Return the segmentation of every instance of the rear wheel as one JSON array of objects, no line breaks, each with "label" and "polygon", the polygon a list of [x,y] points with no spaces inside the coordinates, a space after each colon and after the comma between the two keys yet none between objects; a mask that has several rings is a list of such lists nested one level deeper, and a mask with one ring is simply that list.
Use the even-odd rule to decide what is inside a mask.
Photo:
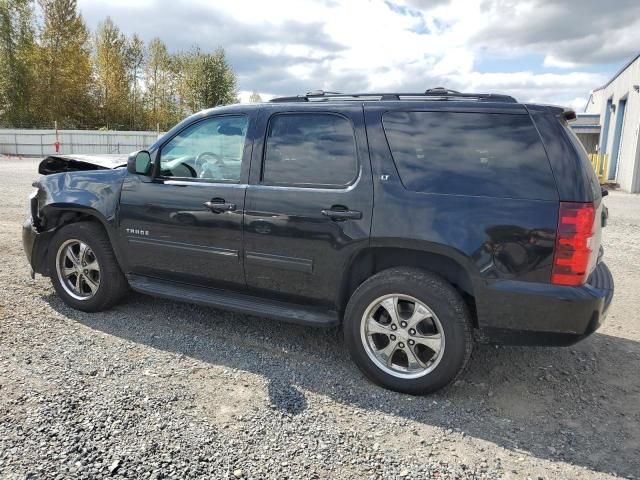
[{"label": "rear wheel", "polygon": [[436,275],[415,269],[397,269],[393,268],[376,274],[361,285],[353,295],[347,307],[344,325],[345,340],[356,365],[373,381],[392,390],[413,394],[425,394],[438,390],[452,381],[463,369],[470,356],[472,347],[471,326],[467,306],[456,290],[448,283]]},{"label": "rear wheel", "polygon": [[62,227],[54,236],[49,247],[48,265],[52,283],[57,293],[69,306],[81,310],[91,312],[107,309],[117,303],[128,290],[127,282],[118,264],[106,234],[101,226],[92,222],[80,222]]}]

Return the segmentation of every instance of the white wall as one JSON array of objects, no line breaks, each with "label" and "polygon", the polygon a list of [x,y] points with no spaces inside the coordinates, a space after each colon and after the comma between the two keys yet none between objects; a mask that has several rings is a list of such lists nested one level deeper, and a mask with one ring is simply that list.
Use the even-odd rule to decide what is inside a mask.
[{"label": "white wall", "polygon": [[623,190],[635,193],[640,192],[640,93],[634,90],[633,85],[640,85],[640,58],[638,58],[607,86],[600,90],[594,91],[586,109],[587,113],[600,113],[600,125],[604,131],[605,123],[605,111],[607,107],[607,101],[610,97],[616,108],[615,113],[611,113],[608,131],[608,136],[606,152],[611,160],[613,156],[613,148],[615,133],[616,118],[620,112],[619,101],[626,98],[627,102],[620,145],[617,169],[615,179],[620,185]]},{"label": "white wall", "polygon": [[[149,147],[158,137],[157,132],[126,131],[60,130],[57,137],[60,144],[60,154],[80,153],[85,154],[105,154],[128,153]],[[55,130],[5,129],[0,129],[0,154],[11,155],[42,156],[55,153],[55,145],[56,139]]]}]

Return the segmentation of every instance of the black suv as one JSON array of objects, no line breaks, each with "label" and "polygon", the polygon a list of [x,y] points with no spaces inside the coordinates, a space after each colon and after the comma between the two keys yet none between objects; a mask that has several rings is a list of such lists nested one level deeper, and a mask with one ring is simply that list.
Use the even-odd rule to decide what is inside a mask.
[{"label": "black suv", "polygon": [[54,155],[43,160],[31,200],[31,217],[24,226],[23,241],[33,271],[50,277],[57,292],[68,305],[88,312],[113,306],[129,290],[171,299],[218,307],[313,326],[341,326],[354,361],[371,380],[392,389],[415,394],[433,392],[449,383],[463,370],[476,340],[515,344],[570,345],[598,329],[614,296],[612,276],[602,260],[601,231],[607,215],[601,188],[581,145],[566,124],[576,114],[558,107],[519,103],[508,95],[466,94],[438,88],[418,94],[341,94],[321,92],[275,99],[265,104],[233,105],[206,110],[182,121],[148,149],[126,159]]}]

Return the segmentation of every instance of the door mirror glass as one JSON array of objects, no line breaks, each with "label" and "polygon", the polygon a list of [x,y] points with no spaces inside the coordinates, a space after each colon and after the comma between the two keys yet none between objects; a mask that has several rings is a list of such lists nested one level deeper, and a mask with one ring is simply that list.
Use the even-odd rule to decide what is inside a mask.
[{"label": "door mirror glass", "polygon": [[137,152],[133,154],[129,157],[127,166],[130,173],[141,175],[149,175],[151,168],[151,159],[149,151],[142,150]]}]

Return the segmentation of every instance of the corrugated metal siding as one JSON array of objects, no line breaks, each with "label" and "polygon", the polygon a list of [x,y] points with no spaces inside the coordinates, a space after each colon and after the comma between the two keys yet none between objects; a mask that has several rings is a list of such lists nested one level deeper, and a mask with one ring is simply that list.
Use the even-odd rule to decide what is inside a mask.
[{"label": "corrugated metal siding", "polygon": [[583,133],[576,131],[576,135],[583,145],[588,153],[597,153],[597,146],[599,142],[599,133]]},{"label": "corrugated metal siding", "polygon": [[[158,132],[138,131],[102,131],[80,130],[58,130],[58,138],[60,149],[59,153],[64,154],[80,153],[87,154],[104,154],[127,153],[146,148],[153,144],[158,137]],[[56,139],[55,130],[4,129],[0,129],[0,154],[11,155],[42,156],[55,153],[55,143]]]},{"label": "corrugated metal siding", "polygon": [[613,159],[613,140],[615,136],[616,116],[620,113],[619,103],[621,99],[627,99],[626,109],[621,138],[619,145],[619,154],[615,179],[624,190],[635,193],[640,192],[640,93],[635,91],[634,85],[640,85],[640,57],[637,57],[634,61],[628,64],[625,70],[621,71],[613,80],[600,89],[593,92],[586,109],[587,113],[599,113],[602,126],[608,99],[612,98],[612,104],[616,106],[616,112],[611,114],[608,131],[608,139],[605,153]]}]

